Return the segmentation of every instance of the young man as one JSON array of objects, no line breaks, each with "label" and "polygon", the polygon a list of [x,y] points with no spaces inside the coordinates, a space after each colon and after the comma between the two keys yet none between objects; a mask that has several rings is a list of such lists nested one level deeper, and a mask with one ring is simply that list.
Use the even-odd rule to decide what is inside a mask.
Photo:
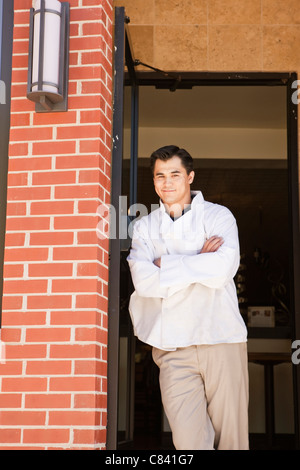
[{"label": "young man", "polygon": [[236,222],[230,211],[225,207],[205,201],[201,192],[191,192],[190,186],[194,178],[193,161],[188,152],[175,146],[165,146],[152,153],[150,158],[155,190],[160,199],[160,207],[135,222],[131,249],[128,259],[135,290],[131,297],[129,308],[136,336],[142,341],[153,346],[153,359],[160,369],[160,385],[163,405],[171,428],[175,448],[179,450],[216,449],[248,450],[248,386],[247,331],[239,310],[235,286],[233,278],[239,266],[239,243]]}]

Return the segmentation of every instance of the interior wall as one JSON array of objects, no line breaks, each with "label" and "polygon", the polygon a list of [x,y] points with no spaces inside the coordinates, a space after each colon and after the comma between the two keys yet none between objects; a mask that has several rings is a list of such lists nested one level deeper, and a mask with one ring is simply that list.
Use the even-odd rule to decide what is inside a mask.
[{"label": "interior wall", "polygon": [[[157,89],[153,86],[140,86],[139,91],[140,111],[139,109],[138,152],[139,158],[148,158],[154,149],[172,143],[188,150],[194,158],[255,159],[287,159],[286,130],[286,87],[256,86],[198,86],[188,90],[182,89],[171,92],[169,90]],[[130,130],[131,126],[130,103],[130,87],[125,87],[125,112],[124,119],[125,135],[124,158],[130,158]]]},{"label": "interior wall", "polygon": [[[147,158],[152,150],[168,144],[174,143],[182,148],[186,148],[191,154],[197,158],[208,158],[213,159],[217,158],[228,159],[286,159],[286,131],[283,129],[265,129],[225,128],[202,128],[154,127],[141,127],[139,130],[139,155]],[[125,130],[127,146],[124,154],[126,158],[130,158],[130,129]]]}]

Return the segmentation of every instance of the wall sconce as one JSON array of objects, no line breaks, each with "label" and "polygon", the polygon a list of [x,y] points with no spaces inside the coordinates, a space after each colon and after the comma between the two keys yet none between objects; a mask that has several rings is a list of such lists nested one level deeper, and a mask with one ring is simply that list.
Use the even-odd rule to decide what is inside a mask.
[{"label": "wall sconce", "polygon": [[48,112],[67,111],[69,55],[69,26],[70,10],[69,3],[56,0],[33,0],[33,8],[30,9],[30,25],[29,54],[27,96],[29,100],[36,102],[36,112]]}]

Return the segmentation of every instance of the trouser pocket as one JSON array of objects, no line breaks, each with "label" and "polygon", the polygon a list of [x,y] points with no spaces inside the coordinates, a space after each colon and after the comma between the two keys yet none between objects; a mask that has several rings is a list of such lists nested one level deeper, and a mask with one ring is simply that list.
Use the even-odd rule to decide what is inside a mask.
[{"label": "trouser pocket", "polygon": [[158,367],[160,367],[162,360],[163,357],[167,354],[168,354],[168,351],[162,350],[158,348],[154,347],[152,349],[152,356],[153,360]]}]

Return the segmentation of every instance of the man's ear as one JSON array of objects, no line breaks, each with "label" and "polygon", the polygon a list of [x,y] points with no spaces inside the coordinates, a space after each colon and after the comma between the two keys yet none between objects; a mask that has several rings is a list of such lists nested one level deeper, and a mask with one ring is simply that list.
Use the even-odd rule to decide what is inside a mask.
[{"label": "man's ear", "polygon": [[193,181],[195,176],[195,172],[193,171],[191,171],[188,176],[188,180],[189,184],[192,184]]}]

